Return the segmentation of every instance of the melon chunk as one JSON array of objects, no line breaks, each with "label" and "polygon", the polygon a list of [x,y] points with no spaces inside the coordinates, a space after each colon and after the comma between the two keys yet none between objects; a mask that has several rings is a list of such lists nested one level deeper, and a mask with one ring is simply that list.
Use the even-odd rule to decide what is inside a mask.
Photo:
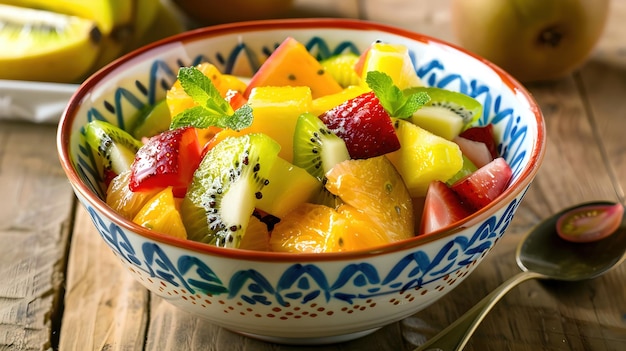
[{"label": "melon chunk", "polygon": [[325,71],[323,67],[317,59],[309,53],[305,46],[293,38],[288,37],[281,44],[268,58],[254,75],[251,79],[244,94],[245,97],[249,97],[255,87],[270,86],[308,86],[311,90],[313,98],[317,98],[323,96],[339,92],[343,89],[336,80],[329,74]]}]

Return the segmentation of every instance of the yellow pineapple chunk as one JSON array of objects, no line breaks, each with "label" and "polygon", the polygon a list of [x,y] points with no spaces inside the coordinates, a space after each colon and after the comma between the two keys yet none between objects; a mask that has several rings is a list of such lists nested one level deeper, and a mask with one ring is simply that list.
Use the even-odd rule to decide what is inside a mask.
[{"label": "yellow pineapple chunk", "polygon": [[337,93],[328,95],[318,98],[314,99],[312,102],[311,113],[318,116],[331,109],[341,104],[346,101],[358,96],[371,90],[367,87],[359,85],[350,86]]},{"label": "yellow pineapple chunk", "polygon": [[248,102],[253,110],[253,121],[252,125],[244,130],[247,133],[265,133],[281,145],[279,156],[289,162],[292,162],[293,156],[293,138],[296,122],[299,115],[310,110],[312,103],[312,97],[310,88],[303,86],[295,87],[285,86],[277,87],[267,86],[254,88],[251,92]]},{"label": "yellow pineapple chunk", "polygon": [[463,166],[462,152],[456,143],[445,139],[404,120],[394,120],[394,125],[402,148],[386,155],[401,175],[407,187],[412,198],[425,196],[428,186],[433,181],[438,180],[444,182],[456,174]]},{"label": "yellow pineapple chunk", "polygon": [[366,80],[367,72],[372,71],[380,71],[385,73],[390,76],[395,85],[402,89],[418,86],[424,86],[417,75],[415,68],[409,55],[407,47],[401,44],[390,44],[377,42],[372,44],[366,55],[361,76],[361,80],[363,85],[367,86]]}]

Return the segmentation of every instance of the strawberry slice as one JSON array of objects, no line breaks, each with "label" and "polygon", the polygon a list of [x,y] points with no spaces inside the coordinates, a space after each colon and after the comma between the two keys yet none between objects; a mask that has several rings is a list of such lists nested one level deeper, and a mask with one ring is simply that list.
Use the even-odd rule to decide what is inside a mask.
[{"label": "strawberry slice", "polygon": [[460,133],[461,137],[471,140],[485,143],[488,149],[491,154],[492,158],[496,158],[500,156],[498,152],[495,138],[493,132],[493,124],[488,124],[484,126],[479,126],[471,127],[467,129]]},{"label": "strawberry slice", "polygon": [[130,190],[135,192],[152,190],[169,186],[173,187],[174,197],[184,197],[187,187],[191,180],[194,172],[201,160],[202,148],[198,140],[198,135],[196,129],[191,127],[186,127],[167,131],[152,137],[139,149],[131,166],[131,172],[129,186]]},{"label": "strawberry slice", "polygon": [[484,166],[475,171],[471,174],[459,180],[450,187],[460,197],[461,201],[469,206],[476,211],[486,206],[504,191],[509,183],[512,176],[512,171],[510,167],[502,157],[498,157]]},{"label": "strawberry slice", "polygon": [[400,149],[400,143],[392,124],[390,116],[380,103],[374,92],[368,92],[347,101],[336,107],[324,113],[319,117],[331,131],[344,140],[351,158],[356,159],[364,159],[379,156]]},{"label": "strawberry slice", "polygon": [[434,231],[456,222],[471,214],[471,211],[462,202],[459,196],[444,183],[440,181],[432,181],[429,185],[426,196],[420,225],[419,234],[426,234]]}]

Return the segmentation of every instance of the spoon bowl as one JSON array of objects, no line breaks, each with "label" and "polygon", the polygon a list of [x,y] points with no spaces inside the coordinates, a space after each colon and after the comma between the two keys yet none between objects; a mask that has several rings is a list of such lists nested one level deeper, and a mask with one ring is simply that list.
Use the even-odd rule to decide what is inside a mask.
[{"label": "spoon bowl", "polygon": [[616,266],[626,258],[626,216],[622,215],[621,223],[614,232],[600,240],[582,243],[577,243],[563,239],[557,233],[557,221],[567,213],[592,206],[611,206],[615,203],[601,201],[579,204],[563,210],[546,219],[533,228],[520,242],[516,250],[516,261],[522,271],[503,283],[462,316],[424,344],[419,347],[414,351],[443,351],[462,350],[475,330],[490,310],[506,293],[519,284],[530,279],[546,279],[571,282],[591,279],[600,276]]},{"label": "spoon bowl", "polygon": [[559,218],[573,209],[591,205],[612,205],[612,202],[594,202],[573,206],[560,212],[543,221],[527,234],[517,247],[516,258],[518,265],[523,271],[531,271],[543,274],[546,278],[564,281],[577,281],[595,278],[620,263],[625,258],[626,244],[626,216],[622,216],[622,222],[618,229],[612,234],[601,240],[585,243],[578,243],[567,241],[556,235],[556,225]]}]

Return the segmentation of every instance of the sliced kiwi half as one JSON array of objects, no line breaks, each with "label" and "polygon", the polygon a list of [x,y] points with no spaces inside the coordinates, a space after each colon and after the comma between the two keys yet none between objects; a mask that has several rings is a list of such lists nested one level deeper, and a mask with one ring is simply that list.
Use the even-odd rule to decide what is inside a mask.
[{"label": "sliced kiwi half", "polygon": [[430,96],[430,101],[421,108],[416,111],[410,119],[413,123],[431,132],[449,140],[451,140],[458,135],[461,131],[474,123],[481,116],[483,109],[482,104],[475,99],[465,94],[435,87],[414,87],[405,90],[405,93],[410,94],[418,92],[425,92]]},{"label": "sliced kiwi half", "polygon": [[[345,142],[331,131],[327,127],[318,117],[310,113],[304,113],[298,117],[296,124],[294,135],[293,149],[293,164],[304,169],[322,183],[326,181],[325,174],[335,165],[350,158]],[[322,204],[335,208],[340,204],[340,199],[335,195],[330,193],[326,188],[322,186],[318,194],[314,195],[311,201],[315,203]]]},{"label": "sliced kiwi half", "polygon": [[278,156],[280,145],[265,134],[258,133],[226,138],[208,151],[195,173],[181,206],[181,214],[189,239],[222,247],[237,248],[246,230],[249,220],[255,209],[256,202],[263,196],[263,188],[269,183],[268,176],[272,167]]},{"label": "sliced kiwi half", "polygon": [[[85,138],[87,143],[94,152],[97,158],[96,161],[105,170],[110,170],[117,174],[130,170],[130,166],[134,160],[135,154],[143,144],[128,133],[120,128],[108,122],[98,120],[94,120],[86,125],[85,130]],[[104,175],[104,172],[99,173]]]},{"label": "sliced kiwi half", "polygon": [[336,164],[350,158],[345,142],[331,131],[318,117],[310,113],[304,113],[298,117],[295,128],[293,146],[293,164],[304,169],[309,173],[321,181],[325,178],[325,174]]}]

